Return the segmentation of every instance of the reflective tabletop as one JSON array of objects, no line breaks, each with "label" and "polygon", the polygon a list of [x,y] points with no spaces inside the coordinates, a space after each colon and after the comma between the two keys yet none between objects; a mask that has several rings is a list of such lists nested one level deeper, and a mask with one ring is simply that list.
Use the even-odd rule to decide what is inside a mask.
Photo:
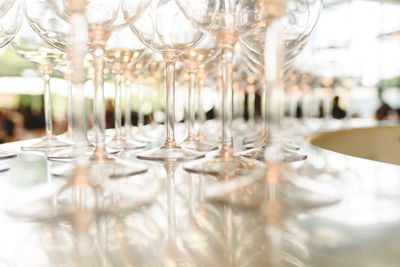
[{"label": "reflective tabletop", "polygon": [[[162,164],[146,163],[149,167],[148,173],[121,179],[94,179],[86,183],[52,175],[63,164],[49,161],[41,154],[21,152],[16,159],[1,162],[11,168],[0,174],[0,266],[316,266],[360,266],[364,267],[387,266],[400,266],[400,166],[346,155],[317,147],[299,137],[299,144],[309,157],[306,161],[282,164],[271,162],[266,169],[230,181],[226,181],[209,176],[186,173],[179,164]],[[17,151],[30,140],[2,145],[0,149]],[[134,159],[134,153],[125,157]]]}]

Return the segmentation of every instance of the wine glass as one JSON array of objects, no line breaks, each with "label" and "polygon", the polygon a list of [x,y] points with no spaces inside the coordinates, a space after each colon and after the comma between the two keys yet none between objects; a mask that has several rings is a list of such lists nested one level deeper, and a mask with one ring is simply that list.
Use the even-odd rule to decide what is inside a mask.
[{"label": "wine glass", "polygon": [[[4,0],[0,2],[0,48],[6,46],[14,37],[18,31],[22,22],[22,13],[20,9],[19,1],[15,0]],[[0,151],[0,160],[5,159],[16,158],[17,154],[9,152],[4,151]],[[9,168],[5,166],[0,166],[0,171],[4,171]]]},{"label": "wine glass", "polygon": [[232,132],[231,128],[233,116],[232,111],[233,79],[233,59],[234,47],[238,40],[240,35],[246,34],[262,25],[260,18],[264,15],[258,12],[258,6],[256,1],[217,1],[213,0],[196,2],[185,0],[177,0],[179,7],[193,25],[204,31],[210,32],[215,38],[221,49],[222,77],[222,103],[221,107],[222,115],[222,143],[218,155],[210,159],[192,162],[185,164],[184,169],[192,172],[213,174],[219,176],[228,177],[232,178],[258,167],[259,163],[253,160],[234,154]]},{"label": "wine glass", "polygon": [[123,76],[124,71],[126,70],[129,64],[134,64],[142,59],[147,52],[145,48],[134,36],[127,27],[123,28],[115,29],[112,33],[106,44],[105,57],[107,62],[110,66],[115,82],[115,95],[114,106],[115,128],[115,133],[113,139],[108,144],[109,147],[121,150],[124,149],[133,149],[144,148],[146,144],[127,139],[122,134],[122,115],[121,104]]},{"label": "wine glass", "polygon": [[163,121],[164,115],[160,109],[159,100],[159,85],[160,81],[164,80],[164,77],[162,69],[164,68],[164,63],[161,54],[154,54],[152,61],[148,69],[147,74],[150,79],[149,84],[150,89],[151,87],[151,100],[152,106],[151,123],[146,132],[147,135],[151,137],[154,142],[161,144],[165,135],[164,130],[165,132],[165,127],[159,123]]},{"label": "wine glass", "polygon": [[[176,144],[174,122],[175,124],[175,66],[180,54],[196,46],[203,37],[205,35],[192,26],[177,5],[175,1],[171,0],[164,1],[154,0],[146,9],[143,13],[140,18],[130,23],[131,28],[143,43],[150,48],[163,56],[166,67],[166,140],[164,145],[158,148],[144,152],[138,153],[137,157],[141,159],[163,161],[191,159],[202,157],[203,154],[185,149]],[[123,9],[125,17],[132,17],[132,1],[123,0]]]},{"label": "wine glass", "polygon": [[[180,56],[180,60],[185,64],[186,71],[189,76],[188,108],[188,131],[186,139],[178,145],[184,148],[203,152],[217,149],[217,147],[200,140],[195,131],[195,112],[194,108],[196,107],[196,91],[195,93],[196,81],[199,79],[198,74],[200,66],[204,66],[210,62],[216,59],[220,52],[219,47],[211,35],[207,35],[197,47],[184,53]],[[201,109],[201,101],[196,108]],[[197,93],[197,98],[200,98],[200,90]]]},{"label": "wine glass", "polygon": [[[151,67],[153,59],[154,54],[148,51],[140,60],[135,63],[129,64],[127,71],[129,73],[130,79],[135,87],[138,99],[137,100],[138,104],[137,111],[137,118],[138,116],[137,125],[137,129],[135,133],[131,135],[128,127],[126,133],[127,138],[141,142],[147,143],[152,142],[153,138],[145,133],[144,128],[144,116],[143,112],[145,84],[146,80],[145,72]],[[130,118],[130,112],[128,116]],[[128,99],[126,99],[128,103]]]},{"label": "wine glass", "polygon": [[30,146],[20,148],[23,150],[46,151],[60,149],[70,146],[70,144],[58,140],[58,138],[52,133],[52,118],[50,90],[50,77],[56,64],[61,64],[64,56],[64,53],[58,49],[45,43],[29,24],[28,20],[26,18],[22,24],[20,30],[11,43],[16,53],[29,62],[37,66],[42,76],[44,83],[44,102],[45,124],[45,131],[46,135],[42,138],[42,140]]},{"label": "wine glass", "polygon": [[[241,107],[240,116],[236,121],[235,128],[244,140],[249,136],[254,136],[254,132],[259,132],[259,126],[256,122],[255,113],[256,100],[256,96],[259,85],[263,85],[263,79],[262,70],[261,72],[255,67],[249,63],[247,57],[241,54],[240,60],[238,64],[238,69],[235,77],[237,82],[235,83],[238,88],[238,95],[243,95],[240,103]],[[245,98],[245,94],[247,94],[247,116],[248,114],[247,122],[244,121]]]},{"label": "wine glass", "polygon": [[[94,84],[94,125],[95,139],[94,137],[95,148],[93,153],[90,158],[90,167],[94,173],[100,172],[107,173],[111,177],[122,177],[142,173],[147,170],[147,166],[131,163],[118,159],[107,151],[105,141],[105,110],[104,87],[104,77],[106,44],[114,30],[120,30],[125,24],[118,15],[120,8],[120,1],[97,0],[89,0],[84,3],[70,6],[68,0],[63,1],[47,1],[44,7],[57,15],[57,20],[67,21],[71,21],[71,7],[84,7],[84,14],[87,21],[88,29],[88,38],[87,42],[93,59],[94,76],[93,80]],[[55,29],[60,30],[61,34],[50,41],[56,41],[58,44],[67,43],[69,31],[65,32],[60,28]],[[148,1],[144,0],[142,1],[136,1],[132,4],[134,8],[133,17],[141,13],[142,4],[145,6]],[[48,23],[43,23],[39,25],[42,29],[48,29]],[[85,127],[82,122],[80,128]],[[46,36],[50,39],[53,35]],[[39,5],[41,1],[37,0]]]},{"label": "wine glass", "polygon": [[[220,100],[220,81],[219,60],[215,60],[205,65],[199,65],[198,77],[197,96],[198,101],[197,106],[197,119],[198,129],[197,134],[199,138],[209,143],[218,145],[221,140],[220,134],[214,134],[221,132],[220,121],[220,109],[219,104]],[[206,115],[204,109],[203,101],[204,93],[204,89],[212,91],[207,91],[213,96],[209,100],[213,106],[213,112],[214,118],[210,120],[206,120]]]},{"label": "wine glass", "polygon": [[[54,66],[55,70],[62,72],[68,83],[68,129],[67,136],[63,136],[63,140],[68,141],[75,144],[79,143],[80,150],[82,155],[90,155],[94,149],[92,144],[88,140],[86,134],[85,118],[87,112],[85,102],[85,96],[80,94],[82,89],[76,89],[75,95],[71,94],[74,89],[72,78],[78,74],[73,72],[70,57],[72,56],[67,56],[68,50],[68,40],[71,29],[70,23],[59,16],[52,7],[51,2],[44,0],[33,0],[29,1],[24,1],[24,9],[25,15],[34,31],[50,46],[55,47],[64,52],[62,58],[58,64]],[[64,149],[51,151],[47,156],[49,160],[64,161],[69,161],[75,157],[74,149],[69,147]],[[84,55],[80,55],[82,62],[78,63],[83,67],[82,72],[84,77],[81,84],[76,87],[83,87],[83,82],[86,81],[86,71],[90,68],[93,61],[91,55],[84,51]],[[74,111],[80,115],[75,115],[84,123],[81,123],[80,129],[76,129],[80,137],[79,140],[74,140],[72,129]],[[75,96],[80,103],[78,106],[74,105],[72,99]],[[83,27],[80,34],[85,33],[85,29]],[[85,49],[86,45],[81,48]]]},{"label": "wine glass", "polygon": [[[279,21],[281,27],[279,30],[284,33],[279,33],[279,39],[283,38],[286,42],[282,44],[284,53],[283,54],[282,65],[279,69],[279,73],[285,72],[290,73],[289,69],[293,59],[304,47],[317,21],[321,6],[321,1],[298,1],[288,7],[284,7],[284,10],[275,21]],[[256,138],[252,140],[245,140],[246,144],[245,147],[252,149],[243,153],[247,156],[262,159],[264,156],[265,147],[270,143],[282,143],[281,152],[285,161],[293,161],[304,160],[307,156],[297,151],[300,148],[293,144],[285,138],[281,129],[281,120],[283,109],[281,92],[278,92],[280,87],[276,85],[279,78],[270,76],[270,80],[264,91],[266,102],[265,107],[269,110],[264,110],[268,115],[264,117],[270,121],[265,120],[263,131],[264,136],[260,139]],[[280,61],[271,55],[279,53],[280,47],[274,47],[266,42],[261,33],[256,33],[259,37],[249,36],[244,40],[246,53],[252,61],[263,66],[263,62],[268,69],[267,58],[270,58],[274,67],[273,76],[278,68],[274,62]],[[258,43],[260,49],[262,43],[265,47],[265,51],[261,52],[254,48],[254,43]],[[293,21],[284,18],[293,16]],[[299,20],[298,26],[293,25]],[[270,51],[269,56],[266,51]],[[274,100],[269,99],[274,96]],[[280,131],[279,135],[275,131]],[[261,43],[256,41],[255,40],[261,41]]]},{"label": "wine glass", "polygon": [[[261,132],[255,135],[244,138],[244,145],[245,151],[241,152],[240,154],[247,157],[256,159],[263,160],[266,147],[272,142],[279,142],[276,140],[272,140],[271,135],[268,131],[268,126],[269,111],[265,108],[270,105],[268,102],[268,96],[266,96],[264,91],[262,101],[264,110],[262,113],[264,114],[263,121],[263,126]],[[281,150],[284,156],[284,160],[290,162],[301,160],[304,160],[307,156],[295,150],[298,150],[297,146],[290,143],[284,139],[280,142],[282,142],[282,146]],[[244,59],[246,65],[254,72],[258,73],[258,75],[263,75],[264,70],[264,66],[255,61],[250,57],[245,56]],[[273,137],[280,139],[283,137],[278,136]]]}]

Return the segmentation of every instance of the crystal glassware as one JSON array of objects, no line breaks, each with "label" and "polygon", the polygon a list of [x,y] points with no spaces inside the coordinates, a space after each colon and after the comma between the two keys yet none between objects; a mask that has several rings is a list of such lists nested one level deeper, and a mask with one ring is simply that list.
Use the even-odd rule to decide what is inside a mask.
[{"label": "crystal glassware", "polygon": [[[0,48],[5,46],[10,43],[10,42],[14,37],[18,31],[22,22],[22,18],[23,16],[20,8],[19,1],[15,0],[4,0],[0,2]],[[5,151],[0,151],[0,160],[4,159],[8,159],[15,158],[17,154]],[[8,170],[8,166],[0,166],[0,172],[3,171]]]},{"label": "crystal glassware", "polygon": [[[54,42],[58,45],[65,46],[69,43],[69,34],[73,31],[64,25],[71,25],[71,8],[80,7],[84,6],[84,16],[88,26],[88,40],[85,39],[89,48],[88,50],[92,56],[92,61],[94,72],[93,78],[94,88],[94,130],[95,134],[94,143],[95,148],[90,157],[90,173],[104,173],[110,177],[123,177],[141,173],[147,170],[147,167],[142,164],[137,164],[120,159],[110,153],[106,147],[105,138],[105,110],[104,87],[104,73],[106,56],[105,54],[107,42],[114,30],[119,30],[127,24],[118,15],[120,8],[121,1],[96,0],[80,1],[70,3],[70,0],[58,1],[47,0],[47,1],[35,0],[38,6],[39,6],[48,13],[55,14],[51,22],[56,26],[60,25],[60,27],[50,27],[51,23],[42,23],[38,25],[42,31],[46,32],[55,33],[46,35],[47,42]],[[133,2],[134,11],[129,19],[135,19],[136,15],[140,15],[142,9],[150,1],[145,0]],[[81,117],[82,122],[78,123],[79,127],[79,132],[84,132],[86,123],[84,117]],[[65,170],[64,175],[69,175],[70,170]],[[80,138],[87,140],[81,133]],[[81,148],[81,152],[86,155],[88,154],[84,153]],[[43,20],[47,16],[42,16]],[[84,86],[80,83],[79,87]],[[82,144],[83,140],[78,142]],[[30,8],[34,9],[34,5]]]},{"label": "crystal glassware", "polygon": [[[135,63],[129,64],[127,71],[131,82],[130,83],[134,87],[137,98],[137,129],[134,133],[130,133],[128,127],[126,132],[126,138],[136,141],[147,143],[151,143],[154,138],[150,136],[145,132],[144,125],[144,116],[143,111],[146,77],[147,79],[146,72],[152,64],[153,58],[153,53],[147,50],[147,53],[139,60]],[[127,105],[129,108],[131,106]],[[128,101],[128,98],[125,100]]]},{"label": "crystal glassware", "polygon": [[222,136],[221,147],[218,154],[214,158],[190,162],[184,165],[184,169],[191,172],[212,174],[229,179],[254,169],[260,164],[257,161],[243,157],[234,153],[232,131],[233,108],[232,104],[233,90],[233,58],[234,48],[241,35],[247,34],[256,28],[260,26],[261,20],[257,17],[263,15],[258,13],[256,1],[218,1],[212,0],[206,1],[202,1],[194,3],[188,0],[176,0],[179,6],[191,23],[198,28],[211,33],[215,38],[221,49],[222,83],[222,103],[221,107],[222,123]]},{"label": "crystal glassware", "polygon": [[134,64],[142,59],[147,52],[145,48],[135,37],[127,27],[116,29],[112,32],[106,44],[105,57],[110,66],[110,68],[114,77],[115,85],[114,111],[115,125],[115,133],[113,139],[106,145],[109,147],[121,150],[126,149],[135,149],[144,148],[146,144],[127,139],[122,133],[122,117],[121,102],[122,94],[123,74],[127,69],[129,64]]},{"label": "crystal glassware", "polygon": [[[194,47],[203,38],[204,34],[190,24],[189,20],[184,15],[174,0],[162,1],[156,0],[151,2],[143,13],[140,18],[130,23],[131,28],[143,42],[147,46],[162,55],[166,66],[166,139],[164,145],[155,149],[136,154],[139,159],[164,161],[167,160],[186,160],[198,158],[203,156],[203,154],[180,147],[175,140],[175,130],[174,126],[175,122],[175,66],[180,54]],[[132,1],[123,0],[123,9],[125,17],[132,17]]]},{"label": "crystal glassware", "polygon": [[[13,0],[5,0],[0,2],[0,49],[10,43],[18,31],[21,25],[22,21],[22,14],[20,6],[19,1]],[[17,154],[5,151],[0,151],[0,160],[4,159],[8,159],[15,158]],[[8,170],[8,167],[4,166],[0,166],[0,171]]]},{"label": "crystal glassware", "polygon": [[47,44],[34,30],[29,24],[27,19],[23,21],[23,22],[20,30],[11,43],[15,51],[24,59],[38,67],[43,79],[44,85],[44,102],[45,124],[45,135],[42,140],[32,145],[20,148],[23,150],[46,151],[63,149],[71,145],[61,141],[53,134],[52,123],[52,118],[50,90],[50,77],[53,71],[55,65],[61,63],[63,59],[64,53],[58,49]]},{"label": "crystal glassware", "polygon": [[[188,131],[187,136],[184,141],[179,144],[181,147],[202,152],[217,149],[217,147],[201,140],[199,138],[195,132],[195,118],[196,96],[196,81],[199,80],[198,73],[201,65],[203,66],[216,59],[220,52],[218,45],[210,35],[207,35],[197,47],[184,53],[180,56],[180,60],[185,64],[185,69],[189,76],[188,108],[188,125],[187,123]],[[197,98],[200,98],[200,90],[197,93]],[[197,108],[200,109],[201,102],[199,102]]]}]

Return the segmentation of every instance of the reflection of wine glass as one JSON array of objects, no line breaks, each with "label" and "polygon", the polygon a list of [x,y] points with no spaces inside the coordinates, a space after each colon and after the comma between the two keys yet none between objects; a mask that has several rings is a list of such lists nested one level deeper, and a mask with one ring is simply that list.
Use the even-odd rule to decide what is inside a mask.
[{"label": "reflection of wine glass", "polygon": [[[175,139],[175,131],[174,127],[175,119],[175,64],[180,54],[194,47],[201,39],[203,35],[200,31],[195,29],[177,6],[173,0],[161,1],[152,1],[139,19],[130,24],[132,29],[143,42],[147,46],[159,53],[163,56],[166,66],[166,111],[167,115],[166,122],[166,140],[164,145],[158,148],[144,152],[138,154],[138,158],[150,160],[179,160],[199,158],[203,155],[193,151],[186,150],[177,145]],[[123,7],[125,17],[132,17],[131,12],[132,1],[124,0]]]},{"label": "reflection of wine glass", "polygon": [[[117,227],[121,226],[118,218],[127,216],[127,221],[134,216],[138,216],[154,203],[159,187],[158,177],[153,172],[145,175],[140,179],[129,179],[111,180],[102,185],[88,186],[86,178],[73,179],[70,185],[59,188],[54,185],[54,195],[43,195],[44,190],[38,190],[27,195],[18,196],[20,200],[25,196],[29,199],[36,198],[40,200],[18,205],[9,210],[12,215],[42,223],[45,231],[36,231],[34,236],[39,238],[41,242],[32,246],[31,240],[23,240],[30,245],[27,250],[18,247],[18,255],[29,256],[24,253],[37,254],[36,262],[42,266],[50,266],[49,261],[53,264],[65,264],[72,260],[76,266],[93,266],[88,262],[92,262],[96,266],[101,266],[100,259],[111,261],[104,245],[115,244],[111,242],[105,243],[103,239],[108,237],[109,225]],[[28,262],[24,259],[17,259],[18,266],[29,266]],[[122,233],[128,235],[130,233]]]},{"label": "reflection of wine glass", "polygon": [[[1,48],[8,44],[12,40],[19,29],[22,21],[22,13],[19,5],[19,1],[15,0],[4,0],[0,2],[0,48]],[[8,159],[16,157],[17,155],[13,153],[6,152],[0,151],[0,159]],[[9,168],[1,166],[0,171],[7,170]]]},{"label": "reflection of wine glass", "polygon": [[234,47],[238,40],[240,35],[248,33],[252,29],[257,28],[260,21],[259,16],[263,15],[257,11],[258,6],[255,1],[202,1],[195,4],[191,1],[187,0],[176,1],[187,17],[195,26],[213,34],[221,49],[222,77],[222,83],[223,87],[222,92],[222,145],[218,155],[210,160],[203,160],[186,164],[184,168],[188,171],[213,174],[227,177],[227,172],[232,179],[239,174],[253,169],[257,167],[257,162],[240,156],[234,155],[233,146],[232,131],[231,127],[233,114],[232,115],[233,75],[233,57]]},{"label": "reflection of wine glass", "polygon": [[[200,140],[195,132],[195,117],[196,95],[195,88],[196,84],[196,80],[198,80],[198,74],[200,66],[203,65],[203,66],[215,59],[219,54],[220,50],[216,42],[208,35],[196,48],[188,51],[184,53],[180,56],[180,60],[185,64],[186,71],[189,75],[188,109],[188,133],[186,139],[179,145],[185,148],[200,151],[208,151],[218,148],[201,140]],[[196,97],[200,97],[199,93]]]},{"label": "reflection of wine glass", "polygon": [[56,136],[52,133],[52,119],[50,89],[50,77],[56,64],[62,64],[64,53],[56,48],[52,47],[44,42],[33,30],[30,26],[27,20],[24,20],[20,30],[14,39],[11,43],[14,49],[21,57],[37,66],[43,78],[44,84],[44,102],[45,124],[45,130],[46,134],[41,141],[30,146],[20,148],[23,150],[33,150],[46,151],[64,148],[71,145],[58,140]]}]

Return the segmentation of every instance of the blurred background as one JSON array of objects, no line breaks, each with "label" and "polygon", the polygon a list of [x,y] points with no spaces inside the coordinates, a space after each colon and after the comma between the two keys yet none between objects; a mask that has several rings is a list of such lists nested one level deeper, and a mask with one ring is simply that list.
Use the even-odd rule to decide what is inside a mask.
[{"label": "blurred background", "polygon": [[[318,23],[307,46],[295,63],[286,90],[288,96],[286,106],[286,115],[298,117],[346,119],[353,118],[380,120],[400,120],[400,1],[326,0]],[[15,54],[11,46],[5,46],[0,52],[0,143],[37,137],[43,134],[44,126],[43,103],[43,85],[38,70]],[[137,110],[141,108],[145,115],[145,124],[155,119],[158,123],[163,123],[164,93],[163,78],[146,74],[144,101],[140,107],[135,96],[137,90],[132,89],[132,103],[123,103],[131,106],[133,124],[137,123]],[[51,82],[54,133],[59,134],[67,130],[67,85],[60,73],[54,72]],[[215,116],[218,103],[218,91],[210,85],[204,89],[203,95],[213,94],[217,97],[207,97],[203,99],[203,107],[208,119]],[[114,90],[113,81],[109,80],[105,86],[107,101],[107,127],[113,127],[113,102]],[[248,90],[236,90],[242,94],[243,101],[237,103],[235,107],[236,115],[248,119],[249,109]],[[185,112],[184,101],[177,101],[177,121],[183,121]],[[186,91],[183,78],[177,89],[177,98],[185,98]],[[255,102],[255,117],[260,118],[260,97],[257,90]],[[88,100],[93,93],[91,81],[87,81]],[[255,88],[259,87],[258,81],[247,81],[255,84]],[[154,90],[159,91],[154,100]],[[90,124],[92,115],[88,114]]]}]

